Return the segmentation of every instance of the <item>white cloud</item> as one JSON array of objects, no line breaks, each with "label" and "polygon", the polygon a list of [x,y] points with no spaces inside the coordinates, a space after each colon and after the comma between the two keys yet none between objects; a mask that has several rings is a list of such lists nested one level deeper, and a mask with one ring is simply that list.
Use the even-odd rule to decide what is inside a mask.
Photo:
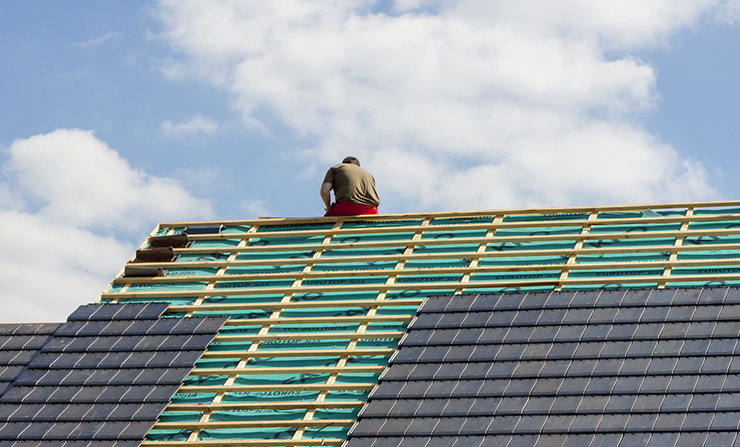
[{"label": "white cloud", "polygon": [[98,46],[104,43],[109,40],[113,39],[117,39],[123,35],[123,32],[118,32],[114,33],[109,33],[101,37],[82,42],[75,42],[74,45],[80,47],[84,48],[94,46]]},{"label": "white cloud", "polygon": [[161,220],[187,220],[213,217],[209,203],[193,197],[175,181],[150,175],[133,167],[115,151],[88,131],[64,129],[15,141],[8,150],[9,159],[3,167],[4,177],[0,182],[0,266],[0,278],[4,306],[0,322],[61,321],[79,305],[94,301],[135,250],[132,238],[138,242],[144,230],[149,231]]},{"label": "white cloud", "polygon": [[32,213],[0,209],[0,245],[4,248],[0,254],[0,283],[2,287],[3,310],[0,322],[46,322],[63,321],[77,306],[95,301],[105,287],[134,252],[135,245],[118,240],[113,237],[98,236],[87,230],[65,223],[56,222]]},{"label": "white cloud", "polygon": [[719,19],[723,22],[731,24],[736,22],[740,20],[740,0],[728,0],[723,11],[721,13]]},{"label": "white cloud", "polygon": [[202,133],[211,134],[215,133],[218,129],[219,125],[210,118],[198,115],[189,121],[178,124],[174,124],[168,120],[162,123],[163,130],[169,135],[180,138]]},{"label": "white cloud", "polygon": [[718,198],[701,164],[687,159],[636,124],[638,114],[656,106],[656,68],[628,54],[635,49],[665,44],[678,29],[695,26],[703,14],[725,15],[730,2],[718,0],[588,0],[492,2],[486,0],[432,1],[396,1],[393,15],[367,13],[374,1],[288,0],[283,2],[176,0],[160,0],[159,17],[165,25],[164,37],[174,46],[169,65],[177,67],[178,75],[203,79],[232,93],[235,105],[252,126],[264,107],[300,133],[318,137],[319,144],[305,155],[314,163],[333,164],[349,152],[359,156],[380,183],[384,212],[488,207],[675,201]]},{"label": "white cloud", "polygon": [[263,200],[245,200],[240,203],[240,207],[246,212],[249,219],[255,219],[260,217],[264,217],[275,216],[269,209]]}]

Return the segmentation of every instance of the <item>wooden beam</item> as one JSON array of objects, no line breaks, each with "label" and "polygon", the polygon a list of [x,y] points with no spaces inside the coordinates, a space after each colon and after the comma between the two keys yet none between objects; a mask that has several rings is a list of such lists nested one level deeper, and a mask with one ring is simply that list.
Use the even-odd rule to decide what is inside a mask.
[{"label": "wooden beam", "polygon": [[[306,237],[332,235],[334,236],[397,233],[411,233],[421,230],[426,232],[467,231],[497,229],[547,228],[562,227],[581,227],[586,225],[601,226],[634,225],[669,224],[674,223],[735,221],[740,220],[740,213],[738,214],[703,215],[687,217],[683,216],[642,217],[605,219],[590,222],[586,219],[557,220],[545,221],[508,222],[484,223],[469,223],[434,225],[426,226],[419,225],[407,226],[387,226],[355,228],[305,230],[291,231],[269,231],[250,233],[254,237],[258,237],[262,239],[296,237]],[[206,240],[237,239],[248,233],[221,233],[215,234],[192,235],[190,240]]]},{"label": "wooden beam", "polygon": [[310,223],[329,223],[338,221],[347,222],[360,221],[364,222],[373,221],[436,218],[447,218],[498,215],[524,215],[533,214],[538,215],[600,212],[621,212],[654,210],[679,209],[691,207],[698,208],[717,208],[740,207],[740,201],[707,201],[703,202],[683,202],[603,206],[559,207],[527,208],[491,210],[479,210],[448,212],[438,212],[368,215],[335,218],[337,217],[286,217],[263,219],[244,220],[200,221],[167,222],[159,225],[163,227],[184,227],[192,225],[213,224],[223,224],[227,226],[246,225],[272,225],[289,224],[294,225]]},{"label": "wooden beam", "polygon": [[153,429],[169,430],[180,430],[197,429],[201,430],[212,429],[256,428],[267,428],[282,427],[291,428],[296,427],[349,426],[354,425],[355,419],[319,419],[317,420],[276,420],[244,421],[210,421],[201,423],[199,422],[159,422],[154,425]]},{"label": "wooden beam", "polygon": [[272,392],[295,391],[354,390],[371,390],[377,383],[346,383],[344,384],[276,384],[254,385],[209,386],[184,386],[180,388],[178,392],[183,393],[219,393],[223,392],[227,393],[232,392]]},{"label": "wooden beam", "polygon": [[311,408],[315,409],[322,408],[360,408],[367,403],[364,401],[324,401],[320,402],[312,401],[302,401],[298,402],[246,402],[240,403],[236,402],[212,404],[171,404],[167,406],[167,411],[208,411],[239,410],[266,409],[274,409],[278,410],[285,409],[296,409]]},{"label": "wooden beam", "polygon": [[283,374],[320,374],[343,373],[380,373],[386,369],[386,366],[377,366],[370,365],[366,366],[321,367],[295,367],[295,366],[279,368],[196,368],[191,371],[189,375],[197,376],[210,375],[260,375]]},{"label": "wooden beam", "polygon": [[274,303],[209,304],[193,305],[186,305],[170,306],[169,311],[174,312],[207,311],[218,310],[229,310],[272,309],[299,309],[322,308],[363,307],[380,306],[385,307],[416,306],[420,305],[423,299],[401,299],[397,300],[347,300],[335,301],[321,300],[301,301]]},{"label": "wooden beam", "polygon": [[406,333],[399,331],[388,332],[374,331],[361,333],[353,332],[333,332],[329,333],[323,332],[280,333],[256,334],[251,334],[217,335],[214,341],[219,342],[262,341],[319,339],[322,340],[350,340],[373,339],[383,339],[388,338],[395,339],[399,339]]},{"label": "wooden beam", "polygon": [[337,349],[315,350],[302,349],[294,350],[267,350],[245,351],[206,351],[201,358],[264,358],[287,357],[302,357],[325,356],[333,357],[344,356],[391,356],[397,349],[385,348],[377,348],[375,349]]},{"label": "wooden beam", "polygon": [[230,319],[224,324],[228,326],[276,325],[321,324],[348,324],[375,323],[406,322],[413,320],[413,315],[401,315],[399,316],[361,316],[317,317],[297,317],[287,318],[283,317],[267,319]]}]

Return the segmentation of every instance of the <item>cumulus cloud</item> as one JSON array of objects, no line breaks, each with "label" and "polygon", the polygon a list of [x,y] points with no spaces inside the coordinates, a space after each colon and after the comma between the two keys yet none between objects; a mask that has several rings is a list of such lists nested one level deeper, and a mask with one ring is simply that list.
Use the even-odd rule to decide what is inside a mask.
[{"label": "cumulus cloud", "polygon": [[211,119],[199,115],[184,123],[174,124],[169,121],[163,122],[161,128],[169,135],[178,138],[200,134],[214,134],[218,129],[218,124]]},{"label": "cumulus cloud", "polygon": [[4,306],[0,322],[61,321],[78,305],[94,301],[134,251],[144,231],[149,231],[161,220],[187,220],[213,217],[209,202],[194,197],[174,180],[150,175],[133,167],[115,151],[88,131],[62,129],[47,134],[16,140],[8,150],[9,160],[4,164],[0,181],[0,274]]},{"label": "cumulus cloud", "polygon": [[287,0],[283,2],[176,0],[160,0],[158,14],[166,29],[162,36],[174,46],[169,65],[177,67],[178,75],[199,78],[230,92],[246,123],[259,126],[260,112],[265,108],[296,130],[320,142],[303,156],[316,163],[333,164],[349,151],[359,156],[384,189],[383,203],[385,212],[518,206],[677,201],[718,198],[702,165],[687,158],[639,126],[639,114],[657,105],[656,68],[630,55],[631,51],[667,43],[677,30],[695,26],[704,14],[726,15],[734,2],[715,0],[586,0],[499,2],[464,0],[445,2],[417,0],[393,2],[392,14],[372,13],[373,0]]}]

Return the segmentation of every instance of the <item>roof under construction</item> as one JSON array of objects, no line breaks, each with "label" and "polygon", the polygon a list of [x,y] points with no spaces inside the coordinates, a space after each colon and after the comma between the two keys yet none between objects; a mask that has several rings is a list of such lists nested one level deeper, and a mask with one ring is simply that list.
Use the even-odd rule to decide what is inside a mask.
[{"label": "roof under construction", "polygon": [[[524,297],[557,293],[575,296],[615,290],[709,288],[740,285],[740,201],[622,206],[500,210],[327,218],[288,218],[239,221],[161,223],[98,300],[98,304],[166,303],[168,307],[160,318],[229,317],[146,437],[143,445],[164,447],[184,445],[339,445],[343,444],[383,373],[422,303],[431,296],[444,296],[453,303],[464,295]],[[413,442],[391,431],[388,439],[376,442]],[[483,311],[491,315],[511,310],[494,307]],[[536,442],[548,432],[527,433]],[[536,320],[523,326],[536,328]],[[485,362],[496,364],[494,356]],[[567,325],[564,321],[549,326]]]}]

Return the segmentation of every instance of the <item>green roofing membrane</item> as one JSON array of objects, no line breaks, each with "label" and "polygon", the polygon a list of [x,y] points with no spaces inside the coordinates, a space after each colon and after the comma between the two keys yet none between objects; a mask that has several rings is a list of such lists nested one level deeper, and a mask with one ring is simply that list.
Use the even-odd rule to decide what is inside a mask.
[{"label": "green roofing membrane", "polygon": [[534,236],[557,235],[575,235],[580,234],[582,230],[582,226],[574,226],[572,227],[568,226],[554,227],[545,226],[541,227],[513,228],[501,228],[496,230],[493,237],[519,237]]},{"label": "green roofing membrane", "polygon": [[[167,303],[171,305],[192,305],[197,299],[197,297],[122,297],[117,300],[118,303]],[[108,303],[113,300],[109,298],[105,298],[100,300],[101,303]]]},{"label": "green roofing membrane", "polygon": [[575,247],[575,241],[571,240],[559,241],[556,240],[552,241],[518,242],[496,242],[494,238],[494,242],[488,243],[486,250],[488,252],[500,252],[533,250],[567,250]]},{"label": "green roofing membrane", "polygon": [[[223,393],[221,403],[257,404],[313,402],[317,400],[341,403],[365,401],[380,372],[328,372],[319,368],[339,366],[383,368],[391,357],[381,350],[394,350],[417,309],[417,304],[379,305],[374,300],[421,300],[430,296],[463,293],[498,293],[523,292],[546,292],[554,290],[563,271],[568,271],[562,290],[599,290],[655,288],[665,271],[663,264],[677,251],[677,261],[709,262],[729,258],[724,265],[677,265],[671,269],[670,276],[702,277],[696,281],[667,282],[666,288],[740,284],[740,280],[706,281],[714,275],[740,275],[740,246],[711,249],[716,244],[740,244],[740,235],[690,235],[683,240],[682,251],[674,249],[676,238],[659,233],[680,231],[685,221],[660,222],[661,216],[685,216],[685,210],[601,212],[594,221],[590,212],[503,215],[504,226],[487,229],[469,226],[494,223],[495,215],[349,221],[297,223],[264,221],[254,230],[256,224],[226,225],[227,239],[199,234],[191,248],[215,249],[221,253],[191,254],[184,248],[167,275],[172,277],[213,276],[225,265],[224,275],[203,298],[203,305],[250,305],[250,309],[195,310],[195,316],[226,315],[232,318],[220,331],[220,335],[274,335],[284,339],[267,338],[261,342],[216,340],[207,353],[235,357],[213,358],[207,355],[197,362],[196,369],[224,369],[226,374],[189,375],[186,386],[224,385],[231,376],[235,386],[248,388]],[[296,432],[296,426],[235,428],[208,428],[199,432],[198,439],[231,441],[266,439],[290,439]],[[215,410],[208,419],[213,422],[263,421],[299,421],[307,416],[307,408]],[[133,283],[125,291],[153,293],[161,291],[204,291],[206,281]],[[359,408],[327,407],[314,410],[312,420],[355,420]],[[344,438],[349,426],[301,427],[303,439]],[[689,223],[689,232],[740,229],[740,218]],[[328,379],[346,389],[318,391],[276,388],[272,391],[249,391],[248,386],[323,385]],[[183,392],[174,396],[173,404],[210,404],[217,393]],[[166,411],[161,420],[175,422],[199,421],[204,413],[196,411]],[[186,440],[191,430],[151,430],[149,439]],[[695,209],[694,216],[740,214],[740,208],[720,210]],[[228,370],[239,366],[242,352],[252,350],[244,363],[251,374],[228,375]],[[474,271],[466,275],[458,271],[429,273],[422,270],[464,268],[472,266],[494,271]],[[580,252],[574,254],[578,239],[588,219],[591,223]],[[245,266],[225,263],[244,238],[249,238],[234,258]],[[120,302],[160,301],[158,297],[123,297]],[[195,297],[165,298],[174,304],[193,304]],[[347,355],[347,348],[364,349],[373,355]],[[188,262],[220,262],[215,266],[186,267]],[[183,228],[162,228],[157,234],[179,233]],[[482,239],[492,232],[491,242],[465,242],[471,238]],[[329,229],[331,238],[323,251],[314,246],[324,243]],[[120,293],[124,284],[114,284],[109,291]],[[233,275],[255,275],[246,279],[228,279]],[[293,367],[320,369],[290,372]],[[338,244],[359,244],[353,247],[333,248]],[[260,310],[251,308],[256,302],[265,304]],[[364,330],[362,337],[345,335]],[[549,283],[527,285],[528,280]],[[617,238],[602,235],[625,233]],[[409,242],[420,237],[419,246]],[[264,233],[279,232],[276,238]],[[621,219],[636,219],[627,224]]]},{"label": "green roofing membrane", "polygon": [[419,269],[442,268],[462,268],[467,267],[471,264],[471,259],[432,259],[428,260],[410,260],[405,262],[404,269]]},{"label": "green roofing membrane", "polygon": [[300,273],[305,267],[305,265],[299,264],[275,264],[273,265],[262,265],[239,267],[230,267],[225,270],[225,275],[236,275],[259,274],[284,273]]},{"label": "green roofing membrane", "polygon": [[272,237],[268,238],[252,237],[247,244],[247,246],[252,247],[277,246],[286,245],[298,245],[321,244],[325,238],[323,236],[313,236],[291,237]]},{"label": "green roofing membrane", "polygon": [[218,272],[219,268],[179,268],[175,269],[165,269],[165,276],[213,276]]},{"label": "green roofing membrane", "polygon": [[715,215],[736,214],[740,214],[740,208],[730,208],[712,209],[700,208],[694,210],[693,215]]},{"label": "green roofing membrane", "polygon": [[396,261],[369,261],[367,262],[353,262],[343,263],[321,264],[317,264],[312,268],[312,272],[352,271],[379,270],[392,270],[397,266],[398,262]]},{"label": "green roofing membrane", "polygon": [[573,220],[584,220],[589,219],[590,213],[558,213],[556,214],[542,214],[520,215],[510,215],[504,217],[503,222],[537,222]]},{"label": "green roofing membrane", "polygon": [[482,229],[484,230],[475,230],[453,231],[426,231],[423,235],[421,239],[426,240],[432,239],[433,240],[455,239],[464,238],[481,238],[486,236],[488,230]]},{"label": "green roofing membrane", "polygon": [[[204,290],[207,284],[208,283],[197,282],[189,283],[185,282],[179,283],[166,283],[162,282],[160,283],[134,283],[129,285],[127,291],[197,291]],[[116,283],[111,285],[107,291],[110,293],[121,292],[125,285],[126,284]]]},{"label": "green roofing membrane", "polygon": [[420,245],[415,247],[412,254],[450,254],[475,253],[480,246],[480,244],[452,244],[430,245]]},{"label": "green roofing membrane", "polygon": [[197,240],[192,242],[191,248],[195,249],[204,248],[219,248],[223,247],[230,248],[236,247],[241,241],[240,239],[217,239],[213,240]]},{"label": "green roofing membrane", "polygon": [[670,257],[670,252],[663,252],[661,253],[613,253],[591,254],[582,254],[577,256],[576,261],[578,263],[592,263],[615,262],[636,262],[659,261],[668,261]]},{"label": "green roofing membrane", "polygon": [[177,256],[176,262],[186,263],[187,262],[206,262],[225,261],[229,259],[229,254],[225,253],[208,253],[206,254],[182,254]]},{"label": "green roofing membrane", "polygon": [[266,224],[260,225],[257,233],[264,232],[273,232],[278,231],[282,232],[289,231],[301,231],[324,230],[329,230],[334,226],[334,222],[328,222],[324,223],[315,223],[293,224]]},{"label": "green roofing membrane", "polygon": [[247,225],[236,225],[234,226],[228,225],[220,232],[223,234],[244,233],[250,230],[251,226]]},{"label": "green roofing membrane", "polygon": [[408,241],[412,239],[415,233],[411,232],[400,232],[398,233],[380,233],[358,234],[355,235],[351,234],[343,234],[335,236],[331,241],[329,245],[338,244],[364,243],[377,242],[400,241]]},{"label": "green roofing membrane", "polygon": [[393,247],[380,247],[358,248],[349,248],[329,249],[323,252],[322,257],[328,257],[326,258],[337,257],[362,256],[362,257],[373,256],[396,255],[402,254],[406,251],[406,246],[395,246]]},{"label": "green roofing membrane", "polygon": [[237,261],[256,260],[285,259],[311,259],[316,253],[316,251],[278,251],[274,252],[244,252],[237,254],[236,259]]},{"label": "green roofing membrane", "polygon": [[413,219],[409,220],[384,220],[362,221],[343,222],[342,229],[361,228],[395,227],[416,226],[422,225],[423,219]]},{"label": "green roofing membrane", "polygon": [[538,265],[564,264],[568,261],[569,256],[556,255],[558,256],[531,256],[509,257],[484,257],[480,258],[478,265],[482,267],[503,266],[515,266]]},{"label": "green roofing membrane", "polygon": [[300,293],[296,293],[291,299],[291,301],[333,301],[356,300],[372,300],[376,299],[378,295],[378,291],[360,291],[354,292],[322,292]]},{"label": "green roofing membrane", "polygon": [[204,298],[204,304],[232,304],[255,303],[276,303],[281,301],[285,295],[282,294],[252,294],[248,295],[238,295],[216,296],[208,296]]},{"label": "green roofing membrane", "polygon": [[469,217],[445,218],[436,218],[432,219],[429,225],[449,225],[470,224],[489,223],[493,222],[494,216],[473,216]]}]

